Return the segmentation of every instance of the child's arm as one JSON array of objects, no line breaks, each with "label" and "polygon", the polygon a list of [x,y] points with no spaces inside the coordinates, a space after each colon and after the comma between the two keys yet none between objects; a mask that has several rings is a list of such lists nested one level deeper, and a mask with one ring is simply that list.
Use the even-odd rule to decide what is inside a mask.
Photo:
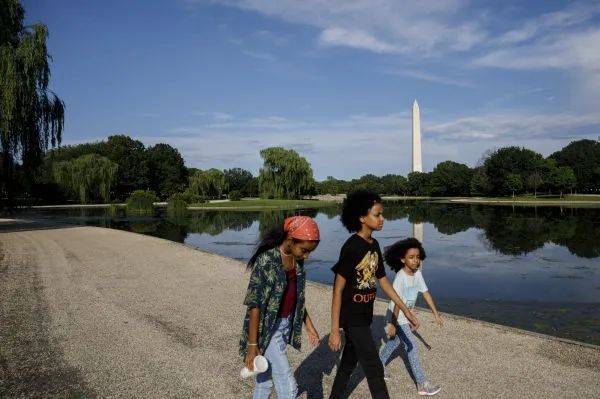
[{"label": "child's arm", "polygon": [[253,362],[255,357],[260,354],[260,350],[258,347],[258,329],[260,317],[260,309],[256,307],[249,310],[249,317],[250,315],[249,323],[248,340],[247,353],[245,359],[245,364],[248,370],[253,370]]},{"label": "child's arm", "polygon": [[437,310],[432,297],[428,291],[424,292],[423,291],[423,296],[430,309],[432,310],[436,323],[441,326],[443,325],[443,322]]},{"label": "child's arm", "polygon": [[385,294],[387,295],[404,314],[413,326],[415,330],[419,328],[419,323],[417,319],[411,311],[406,306],[402,300],[398,295],[394,289],[392,285],[386,277],[379,278],[380,285]]},{"label": "child's arm", "polygon": [[305,316],[304,321],[307,331],[309,335],[309,341],[311,345],[315,347],[318,345],[320,338],[318,332],[314,326],[311,319],[306,310],[305,311]]},{"label": "child's arm", "polygon": [[329,346],[331,350],[336,351],[341,350],[341,342],[339,321],[340,317],[343,290],[347,280],[341,275],[336,273],[335,277],[332,300],[331,325],[331,330],[329,338]]}]

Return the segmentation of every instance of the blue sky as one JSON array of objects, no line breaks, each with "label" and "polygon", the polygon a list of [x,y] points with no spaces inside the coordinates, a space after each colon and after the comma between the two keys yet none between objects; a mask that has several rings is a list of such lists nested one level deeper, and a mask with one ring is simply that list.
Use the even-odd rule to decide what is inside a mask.
[{"label": "blue sky", "polygon": [[576,139],[600,137],[600,1],[571,2],[561,1],[493,2],[453,0],[398,1],[394,0],[224,0],[154,0],[102,1],[24,0],[27,23],[42,21],[50,28],[49,49],[53,57],[51,87],[66,102],[67,110],[63,145],[102,139],[111,134],[127,134],[149,145],[164,141],[180,150],[188,166],[203,168],[243,167],[256,173],[261,165],[260,148],[277,145],[295,149],[312,163],[316,178],[334,177],[351,178],[366,174],[407,173],[410,167],[411,103],[418,99],[422,116],[424,169],[429,172],[439,161],[452,160],[474,166],[487,150],[507,145],[524,145],[547,155]]}]

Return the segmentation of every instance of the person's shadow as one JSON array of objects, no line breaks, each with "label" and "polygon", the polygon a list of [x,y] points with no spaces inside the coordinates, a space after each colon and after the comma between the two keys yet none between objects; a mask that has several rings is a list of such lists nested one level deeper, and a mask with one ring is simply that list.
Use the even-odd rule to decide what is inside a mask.
[{"label": "person's shadow", "polygon": [[338,363],[339,352],[335,352],[331,351],[328,345],[329,333],[320,339],[319,344],[302,362],[295,371],[295,376],[298,386],[298,395],[306,392],[308,399],[321,399],[325,397],[323,390],[323,379],[325,374],[331,375],[333,368]]},{"label": "person's shadow", "polygon": [[[336,352],[331,351],[328,345],[329,335],[325,335],[320,341],[318,347],[313,350],[302,362],[295,371],[295,376],[298,386],[298,395],[306,392],[308,399],[321,399],[329,396],[329,392],[325,393],[323,389],[323,381],[325,373],[333,378],[332,372],[335,366],[339,364],[342,351]],[[384,329],[386,321],[386,317],[381,315],[374,315],[373,322],[371,326],[373,337],[378,352],[382,343],[382,339],[385,335]],[[357,366],[351,377],[347,387],[346,394],[348,397],[365,378],[364,372],[361,367]],[[416,385],[415,379],[412,373],[404,347],[401,344],[392,354],[387,363],[392,362],[396,357],[400,357],[404,363],[406,369]],[[430,348],[420,335],[416,337],[421,340],[426,346]]]}]

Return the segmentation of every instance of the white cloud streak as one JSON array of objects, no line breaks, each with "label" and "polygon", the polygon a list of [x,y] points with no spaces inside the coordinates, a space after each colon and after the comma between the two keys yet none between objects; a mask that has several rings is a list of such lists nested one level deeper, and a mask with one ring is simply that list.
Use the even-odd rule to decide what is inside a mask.
[{"label": "white cloud streak", "polygon": [[[331,175],[346,178],[359,176],[366,173],[407,173],[410,161],[411,119],[408,113],[379,115],[351,115],[345,118],[328,120],[295,120],[278,116],[238,118],[221,123],[211,123],[173,128],[168,136],[147,137],[152,143],[167,142],[180,149],[188,165],[204,168],[212,167],[225,168],[239,166],[257,172],[260,165],[259,150],[271,146],[281,146],[295,149],[310,161],[319,179]],[[527,115],[513,110],[479,116],[468,116],[445,121],[428,121],[424,114],[423,133],[423,149],[426,168],[431,169],[437,163],[448,159],[474,165],[483,153],[490,148],[508,145],[521,145],[540,151],[546,155],[559,149],[570,141],[586,137],[596,137],[592,132],[600,127],[600,116],[596,114],[543,114]]]},{"label": "white cloud streak", "polygon": [[403,76],[415,79],[436,83],[447,85],[454,86],[469,88],[474,88],[475,84],[467,80],[463,79],[458,79],[450,77],[432,73],[425,71],[410,69],[390,69],[383,71],[390,75]]},{"label": "white cloud streak", "polygon": [[320,30],[319,43],[330,46],[345,46],[367,50],[379,53],[392,53],[405,54],[418,51],[422,55],[434,55],[440,52],[468,50],[485,39],[486,35],[477,23],[465,18],[460,21],[457,17],[467,4],[466,0],[418,0],[400,2],[393,0],[327,0],[277,0],[215,0],[211,2],[254,11],[292,23],[313,26]]}]

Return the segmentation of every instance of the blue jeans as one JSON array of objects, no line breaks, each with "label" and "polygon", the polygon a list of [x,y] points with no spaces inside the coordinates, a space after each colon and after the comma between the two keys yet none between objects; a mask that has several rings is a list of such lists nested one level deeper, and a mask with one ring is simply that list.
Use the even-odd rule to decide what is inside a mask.
[{"label": "blue jeans", "polygon": [[275,391],[278,399],[295,399],[298,392],[298,388],[286,354],[286,348],[290,338],[291,327],[289,318],[279,318],[274,327],[275,331],[263,355],[269,361],[269,370],[256,376],[256,383],[253,395],[253,399],[268,399],[272,389],[275,385]]},{"label": "blue jeans", "polygon": [[394,351],[402,344],[407,355],[411,370],[417,384],[423,384],[426,379],[420,365],[419,358],[419,351],[416,339],[410,328],[410,324],[404,324],[400,325],[396,325],[397,332],[395,337],[387,342],[380,352],[380,359],[384,367],[390,359]]}]

